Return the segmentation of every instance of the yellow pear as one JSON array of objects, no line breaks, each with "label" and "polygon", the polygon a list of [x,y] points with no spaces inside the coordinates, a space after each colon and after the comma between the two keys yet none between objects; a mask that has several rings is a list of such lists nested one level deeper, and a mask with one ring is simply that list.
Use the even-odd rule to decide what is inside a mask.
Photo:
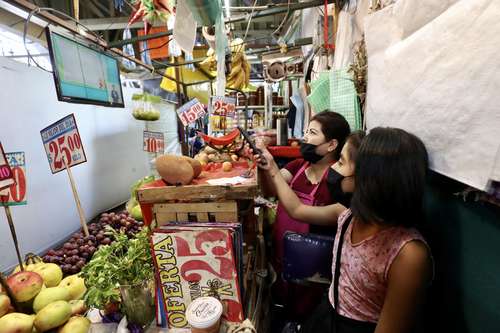
[{"label": "yellow pear", "polygon": [[71,307],[67,301],[61,301],[52,302],[37,313],[34,321],[34,325],[38,331],[43,332],[56,328],[64,324],[71,316]]},{"label": "yellow pear", "polygon": [[26,314],[20,313],[9,313],[0,318],[0,333],[13,333],[11,332],[20,333],[32,333],[33,325],[33,320],[32,316]]},{"label": "yellow pear", "polygon": [[57,332],[58,333],[87,333],[89,329],[91,324],[90,320],[84,317],[71,317],[65,325],[60,327]]},{"label": "yellow pear", "polygon": [[84,314],[87,310],[87,308],[84,301],[82,300],[70,300],[69,303],[72,309],[72,315],[77,315]]},{"label": "yellow pear", "polygon": [[86,287],[85,284],[84,279],[75,274],[67,277],[63,279],[59,285],[61,287],[66,287],[70,293],[70,299],[73,300],[82,299],[86,291]]},{"label": "yellow pear", "polygon": [[46,306],[53,302],[61,300],[66,301],[70,301],[70,293],[68,289],[64,287],[53,287],[47,288],[42,290],[35,298],[33,304],[33,309],[37,314],[41,310]]},{"label": "yellow pear", "polygon": [[47,287],[54,287],[58,286],[62,279],[63,273],[61,269],[57,264],[51,263],[41,263],[32,270],[42,276],[44,283]]}]

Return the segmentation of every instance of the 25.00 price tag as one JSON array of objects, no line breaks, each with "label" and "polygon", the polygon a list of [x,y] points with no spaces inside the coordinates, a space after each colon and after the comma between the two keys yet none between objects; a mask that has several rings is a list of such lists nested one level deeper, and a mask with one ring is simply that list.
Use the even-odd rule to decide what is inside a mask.
[{"label": "25.00 price tag", "polygon": [[86,162],[86,158],[85,154],[73,113],[42,130],[41,133],[42,139],[51,169],[52,173],[56,173],[62,170],[66,167],[71,167]]},{"label": "25.00 price tag", "polygon": [[204,116],[206,112],[202,104],[195,98],[190,101],[179,108],[178,108],[177,112],[180,119],[184,126],[186,126],[194,122],[198,119]]}]

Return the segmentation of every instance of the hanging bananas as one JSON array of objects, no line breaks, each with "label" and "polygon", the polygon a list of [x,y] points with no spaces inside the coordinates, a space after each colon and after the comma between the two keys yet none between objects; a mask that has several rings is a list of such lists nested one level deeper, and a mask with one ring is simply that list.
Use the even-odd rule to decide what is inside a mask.
[{"label": "hanging bananas", "polygon": [[[226,87],[229,88],[241,90],[248,87],[250,79],[250,66],[245,55],[245,44],[242,39],[238,38],[232,41],[230,45],[231,53],[231,72],[226,77]],[[217,65],[216,56],[214,50],[210,48],[207,53],[207,58],[199,65],[207,66],[215,77],[217,73]]]}]

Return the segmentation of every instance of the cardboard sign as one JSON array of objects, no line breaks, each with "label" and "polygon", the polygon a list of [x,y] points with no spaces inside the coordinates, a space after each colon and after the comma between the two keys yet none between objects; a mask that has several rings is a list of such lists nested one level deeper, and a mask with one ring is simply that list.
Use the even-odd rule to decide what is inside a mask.
[{"label": "cardboard sign", "polygon": [[232,98],[220,96],[212,96],[210,106],[210,122],[212,131],[218,131],[225,130],[229,127],[233,128],[232,127],[235,116],[235,105],[236,99]]},{"label": "cardboard sign", "polygon": [[14,177],[12,171],[5,154],[2,146],[0,142],[0,190],[4,189],[10,186],[15,183]]},{"label": "cardboard sign", "polygon": [[240,322],[244,319],[238,283],[238,274],[235,261],[232,232],[228,230],[215,228],[196,228],[199,230],[189,230],[173,227],[173,230],[157,229],[152,236],[152,243],[157,284],[160,291],[161,302],[156,307],[163,309],[170,328],[189,328],[185,313],[188,306],[194,299],[204,296],[210,296],[218,298],[224,305],[223,319],[232,322]]},{"label": "cardboard sign", "polygon": [[47,127],[40,132],[52,173],[56,173],[65,169],[65,165],[71,167],[86,162],[86,157],[78,130],[78,128],[73,114],[72,114],[65,117],[53,124]]},{"label": "cardboard sign", "polygon": [[235,110],[235,105],[236,101],[235,98],[226,97],[222,96],[212,96],[211,99],[211,108],[210,113],[213,115],[225,116],[234,118]]},{"label": "cardboard sign", "polygon": [[190,101],[179,108],[177,110],[178,115],[180,119],[184,126],[188,126],[189,124],[193,123],[198,119],[202,117],[206,114],[205,110],[202,104],[195,98]]},{"label": "cardboard sign", "polygon": [[9,165],[10,165],[15,183],[10,185],[11,186],[1,191],[0,192],[0,206],[4,206],[25,205],[27,204],[26,193],[27,193],[26,188],[27,181],[26,178],[26,169],[25,152],[14,152],[12,153],[6,153],[5,155]]},{"label": "cardboard sign", "polygon": [[144,131],[143,134],[143,150],[147,152],[154,153],[163,153],[164,151],[164,137],[163,133],[159,132]]}]

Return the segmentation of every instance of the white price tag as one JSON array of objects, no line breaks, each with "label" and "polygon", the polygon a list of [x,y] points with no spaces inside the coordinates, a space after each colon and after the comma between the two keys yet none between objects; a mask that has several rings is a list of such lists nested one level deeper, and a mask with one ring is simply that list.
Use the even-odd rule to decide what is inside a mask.
[{"label": "white price tag", "polygon": [[70,167],[86,162],[86,158],[85,154],[75,119],[73,114],[71,114],[44,129],[40,132],[52,173],[56,173],[65,169],[66,163],[69,168]]}]

